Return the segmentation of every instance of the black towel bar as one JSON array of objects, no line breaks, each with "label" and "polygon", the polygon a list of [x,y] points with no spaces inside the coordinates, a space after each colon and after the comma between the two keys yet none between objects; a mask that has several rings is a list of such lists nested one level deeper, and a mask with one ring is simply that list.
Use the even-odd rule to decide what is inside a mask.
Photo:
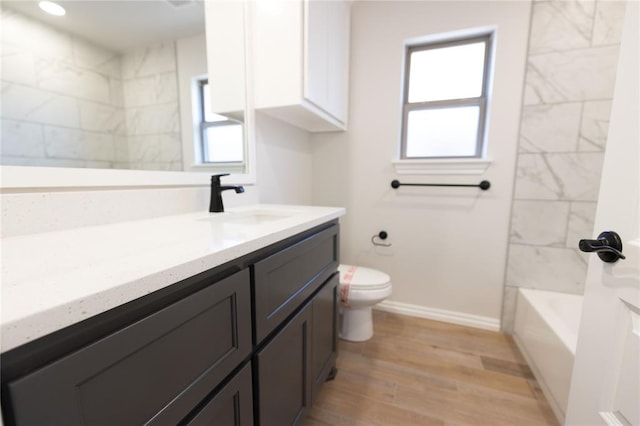
[{"label": "black towel bar", "polygon": [[478,184],[439,184],[417,183],[402,183],[397,180],[393,180],[391,183],[391,187],[395,189],[401,186],[426,186],[449,187],[478,187],[483,190],[487,190],[491,187],[491,183],[485,179]]}]

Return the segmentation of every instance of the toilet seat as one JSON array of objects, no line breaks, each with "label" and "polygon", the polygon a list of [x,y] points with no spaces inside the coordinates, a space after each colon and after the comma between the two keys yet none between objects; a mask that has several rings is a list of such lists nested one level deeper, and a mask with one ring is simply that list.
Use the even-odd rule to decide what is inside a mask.
[{"label": "toilet seat", "polygon": [[377,290],[387,288],[390,284],[390,276],[380,271],[360,266],[344,265],[341,264],[338,268],[340,275],[340,285],[346,285],[350,286],[351,290]]}]

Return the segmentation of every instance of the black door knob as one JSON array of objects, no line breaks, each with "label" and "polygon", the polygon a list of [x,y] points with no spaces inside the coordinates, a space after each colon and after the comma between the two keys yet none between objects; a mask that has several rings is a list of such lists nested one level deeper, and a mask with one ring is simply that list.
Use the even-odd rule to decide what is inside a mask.
[{"label": "black door knob", "polygon": [[592,240],[584,239],[580,240],[578,246],[581,251],[586,252],[596,252],[602,261],[609,263],[613,263],[620,259],[627,259],[622,253],[623,245],[620,237],[615,231],[605,231],[600,234],[597,240]]}]

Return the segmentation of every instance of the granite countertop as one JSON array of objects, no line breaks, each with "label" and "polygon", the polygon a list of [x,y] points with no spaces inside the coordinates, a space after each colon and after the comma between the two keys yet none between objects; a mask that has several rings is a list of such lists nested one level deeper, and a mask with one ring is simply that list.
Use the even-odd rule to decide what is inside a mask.
[{"label": "granite countertop", "polygon": [[344,208],[299,206],[257,205],[233,208],[224,213],[194,213],[6,238],[1,240],[1,351],[6,351],[212,268],[344,215]]}]

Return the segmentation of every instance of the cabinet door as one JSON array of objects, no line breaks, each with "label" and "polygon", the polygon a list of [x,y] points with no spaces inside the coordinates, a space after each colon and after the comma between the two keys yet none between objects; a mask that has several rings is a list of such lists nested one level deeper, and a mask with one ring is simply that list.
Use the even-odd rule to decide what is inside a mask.
[{"label": "cabinet door", "polygon": [[245,49],[244,4],[239,1],[204,1],[205,11],[208,79],[211,97],[211,108],[214,113],[239,117],[244,114],[246,98]]},{"label": "cabinet door", "polygon": [[304,94],[305,98],[319,107],[326,110],[328,101],[328,65],[329,48],[328,44],[329,40],[330,26],[329,16],[331,6],[328,1],[308,0],[305,3],[306,33],[305,60],[304,87],[305,89]]},{"label": "cabinet door", "polygon": [[311,404],[311,379],[310,375],[311,347],[311,306],[309,304],[301,311],[257,354],[255,367],[258,371],[258,413],[260,426],[288,426],[300,423]]},{"label": "cabinet door", "polygon": [[339,229],[338,225],[333,225],[328,228],[301,241],[258,262],[254,266],[255,338],[255,343],[258,344],[282,323],[306,300],[336,271],[338,264],[338,238]]},{"label": "cabinet door", "polygon": [[350,28],[350,3],[343,1],[305,0],[306,38],[305,54],[304,93],[306,99],[343,124],[347,123],[348,97],[349,60]]},{"label": "cabinet door", "polygon": [[312,389],[312,399],[315,399],[321,387],[335,366],[338,350],[337,328],[338,314],[338,291],[339,275],[336,273],[324,286],[312,300],[312,376],[313,380]]},{"label": "cabinet door", "polygon": [[174,424],[181,420],[217,386],[237,366],[251,353],[251,341],[249,271],[244,270],[209,286],[137,322],[32,373],[8,384],[8,395],[16,425],[95,425]]},{"label": "cabinet door", "polygon": [[191,426],[253,426],[253,409],[252,386],[251,363],[247,363],[240,372],[215,395],[198,414],[185,424]]}]

